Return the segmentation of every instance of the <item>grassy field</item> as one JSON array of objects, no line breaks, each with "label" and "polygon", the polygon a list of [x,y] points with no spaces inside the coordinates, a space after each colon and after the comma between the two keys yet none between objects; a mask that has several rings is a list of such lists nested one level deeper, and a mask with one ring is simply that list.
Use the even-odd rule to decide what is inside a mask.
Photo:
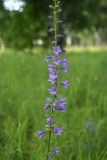
[{"label": "grassy field", "polygon": [[[49,137],[45,136],[39,141],[36,135],[36,131],[44,128],[45,122],[46,113],[42,110],[42,106],[43,106],[47,97],[49,97],[47,89],[49,87],[49,83],[47,81],[47,75],[48,75],[46,62],[44,60],[44,55],[40,53],[32,54],[27,54],[14,51],[13,53],[0,54],[0,160],[45,160],[46,154],[47,138]],[[67,74],[63,74],[64,80],[66,76],[70,83],[70,88],[67,90],[62,89],[59,93],[59,95],[65,96],[67,100],[66,113],[60,113],[55,115],[55,122],[65,128],[63,134],[57,140],[60,147],[60,154],[54,160],[107,160],[107,55],[106,51],[101,51],[96,53],[92,52],[87,52],[75,53],[69,52],[67,56],[69,63],[69,70]]]}]

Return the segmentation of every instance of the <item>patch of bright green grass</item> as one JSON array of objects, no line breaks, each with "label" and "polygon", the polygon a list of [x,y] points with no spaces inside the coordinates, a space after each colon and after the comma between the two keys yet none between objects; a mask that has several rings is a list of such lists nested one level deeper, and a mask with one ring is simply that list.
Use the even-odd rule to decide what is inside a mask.
[{"label": "patch of bright green grass", "polygon": [[[45,136],[39,141],[36,135],[36,131],[44,128],[45,123],[45,119],[46,113],[42,109],[43,104],[44,104],[47,97],[49,97],[47,88],[49,87],[49,83],[47,81],[48,72],[47,69],[47,65],[42,54],[28,54],[17,52],[10,54],[4,54],[0,55],[0,160],[45,160],[46,152],[47,140],[47,136]],[[58,146],[60,146],[60,153],[55,159],[58,160],[107,160],[107,92],[107,54],[104,52],[98,52],[98,54],[93,54],[92,52],[75,54],[71,52],[67,54],[69,64],[69,70],[67,74],[62,74],[61,78],[65,79],[65,78],[69,79],[70,85],[68,90],[62,89],[58,92],[60,96],[65,96],[67,100],[66,113],[55,113],[55,123],[64,126],[64,131],[61,137],[58,138]]]}]

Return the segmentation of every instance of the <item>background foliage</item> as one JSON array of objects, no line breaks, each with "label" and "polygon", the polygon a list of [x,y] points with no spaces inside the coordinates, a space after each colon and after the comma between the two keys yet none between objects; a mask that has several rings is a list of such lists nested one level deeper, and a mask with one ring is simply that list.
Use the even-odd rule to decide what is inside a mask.
[{"label": "background foliage", "polygon": [[[50,26],[49,20],[47,18],[50,13],[48,5],[52,2],[47,0],[42,1],[36,0],[22,0],[24,4],[23,6],[23,10],[19,10],[15,11],[15,10],[11,11],[7,10],[2,3],[6,0],[0,0],[0,37],[5,44],[6,46],[10,47],[21,48],[30,47],[30,48],[34,46],[34,41],[38,39],[42,39],[46,44],[48,30]],[[86,29],[92,32],[101,29],[106,29],[107,23],[107,1],[105,0],[81,0],[83,1],[77,0],[62,0],[61,3],[62,5],[63,13],[61,17],[66,23],[65,29],[71,29],[74,31],[83,31]]]}]

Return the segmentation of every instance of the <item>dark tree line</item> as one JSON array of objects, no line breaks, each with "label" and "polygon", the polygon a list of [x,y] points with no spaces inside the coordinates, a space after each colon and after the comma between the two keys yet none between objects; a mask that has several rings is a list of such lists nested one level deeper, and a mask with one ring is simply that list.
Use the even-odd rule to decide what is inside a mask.
[{"label": "dark tree line", "polygon": [[[49,9],[49,2],[51,2],[51,0],[22,0],[25,4],[23,7],[23,11],[12,11],[6,10],[3,4],[3,0],[0,0],[0,38],[4,43],[7,47],[15,47],[20,48],[29,47],[33,47],[35,39],[41,39],[45,40],[47,37],[47,31],[49,26],[49,22],[48,18],[47,18],[50,12]],[[107,0],[81,0],[83,1],[77,0],[61,0],[62,9],[63,9],[62,17],[64,20],[67,28],[71,29],[75,31],[82,31],[87,28],[87,29],[91,31],[94,30],[98,30],[101,28],[106,28],[107,24]]]}]

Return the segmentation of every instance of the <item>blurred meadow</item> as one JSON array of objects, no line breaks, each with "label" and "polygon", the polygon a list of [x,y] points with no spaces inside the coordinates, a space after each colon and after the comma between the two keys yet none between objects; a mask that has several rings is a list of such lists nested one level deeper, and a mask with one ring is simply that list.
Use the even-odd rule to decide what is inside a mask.
[{"label": "blurred meadow", "polygon": [[[37,130],[44,128],[47,112],[42,109],[44,104],[49,96],[48,89],[50,85],[47,80],[48,74],[47,64],[44,57],[51,54],[50,36],[48,32],[50,25],[49,20],[46,19],[49,14],[49,1],[31,0],[16,1],[10,0],[0,0],[0,160],[45,160],[47,148],[47,141],[48,137],[45,135],[40,141],[37,136]],[[67,98],[66,113],[55,113],[55,122],[64,127],[63,135],[58,137],[58,140],[54,139],[55,144],[57,140],[60,152],[56,157],[55,160],[107,160],[107,33],[106,25],[107,21],[107,4],[106,0],[98,1],[100,0],[84,0],[82,4],[79,0],[62,0],[61,2],[63,10],[63,15],[61,15],[66,25],[61,27],[61,31],[65,33],[65,39],[63,39],[62,44],[67,51],[66,56],[68,60],[68,64],[69,68],[68,72],[60,76],[69,79],[69,86],[68,90],[60,89],[59,96],[63,96]]]},{"label": "blurred meadow", "polygon": [[[26,54],[26,55],[21,52],[16,53],[12,52],[5,54],[5,53],[0,56],[0,160],[14,160],[19,159],[30,160],[42,160],[44,159],[46,144],[46,137],[40,140],[39,141],[36,135],[36,131],[44,126],[44,120],[46,115],[42,109],[42,107],[45,102],[46,97],[49,97],[47,89],[48,87],[47,76],[48,74],[46,69],[47,65],[44,59],[43,51],[41,54],[36,53],[32,55]],[[79,53],[75,52],[68,52],[67,56],[69,63],[69,71],[66,75],[70,82],[70,86],[68,90],[63,90],[58,94],[64,95],[67,99],[67,106],[65,114],[60,114],[60,116],[56,116],[56,121],[64,126],[65,130],[62,136],[58,139],[58,144],[60,144],[60,155],[58,159],[65,160],[95,160],[107,160],[107,106],[107,74],[106,70],[107,66],[107,55],[104,50],[104,52],[98,52],[96,53],[88,51]]]}]

